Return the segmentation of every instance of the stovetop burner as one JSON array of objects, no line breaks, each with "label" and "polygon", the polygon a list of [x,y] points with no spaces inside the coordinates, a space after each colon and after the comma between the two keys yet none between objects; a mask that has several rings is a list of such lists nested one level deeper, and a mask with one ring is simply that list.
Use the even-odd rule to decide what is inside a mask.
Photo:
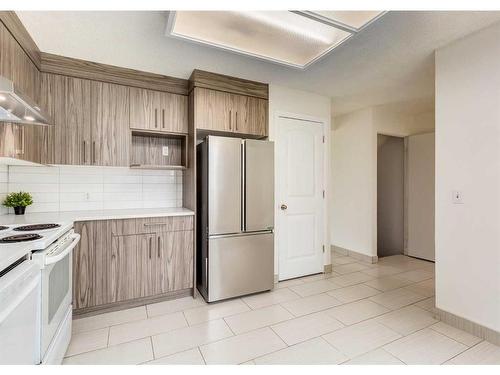
[{"label": "stovetop burner", "polygon": [[33,231],[51,229],[56,228],[61,226],[58,224],[51,223],[49,224],[36,224],[28,225],[17,227],[12,230],[16,231]]},{"label": "stovetop burner", "polygon": [[31,233],[27,233],[29,234],[24,234],[8,236],[0,239],[0,243],[13,243],[30,241],[37,240],[42,238],[42,236],[37,234]]},{"label": "stovetop burner", "polygon": [[0,226],[0,231],[5,230],[10,228],[6,226]]}]

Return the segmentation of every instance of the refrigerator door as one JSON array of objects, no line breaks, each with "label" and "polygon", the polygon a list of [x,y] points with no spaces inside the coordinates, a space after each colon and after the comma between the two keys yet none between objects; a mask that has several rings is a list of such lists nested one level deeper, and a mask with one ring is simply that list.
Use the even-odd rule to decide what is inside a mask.
[{"label": "refrigerator door", "polygon": [[267,141],[245,140],[245,187],[244,191],[245,197],[245,218],[244,227],[247,232],[266,230],[271,230],[274,226],[274,143]]},{"label": "refrigerator door", "polygon": [[209,239],[208,283],[209,289],[208,302],[235,297],[272,289],[274,285],[274,235],[271,231],[266,233],[244,234],[219,237]]},{"label": "refrigerator door", "polygon": [[237,233],[242,232],[242,217],[241,172],[242,168],[241,159],[241,139],[233,138],[210,136],[207,137],[208,145],[208,230],[210,235]]}]

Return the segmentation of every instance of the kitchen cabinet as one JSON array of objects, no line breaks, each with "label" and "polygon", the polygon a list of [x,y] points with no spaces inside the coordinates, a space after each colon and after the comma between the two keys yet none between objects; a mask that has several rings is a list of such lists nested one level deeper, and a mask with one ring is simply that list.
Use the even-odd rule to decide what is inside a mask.
[{"label": "kitchen cabinet", "polygon": [[134,129],[151,130],[163,132],[188,134],[188,100],[187,96],[138,88],[130,87],[130,128]]},{"label": "kitchen cabinet", "polygon": [[229,93],[201,88],[195,88],[194,101],[194,113],[197,129],[212,130],[216,131],[231,132],[233,131],[233,114],[232,109],[233,105],[231,96]]},{"label": "kitchen cabinet", "polygon": [[105,309],[115,309],[119,306],[139,305],[180,293],[191,294],[193,286],[193,216],[182,216],[180,217],[161,217],[136,219],[88,221],[75,223],[75,231],[81,234],[81,240],[74,252],[73,261],[73,303],[75,315]]},{"label": "kitchen cabinet", "polygon": [[0,21],[0,75],[12,80],[17,87],[26,95],[30,97],[34,101],[38,104],[40,97],[40,72],[6,27]]},{"label": "kitchen cabinet", "polygon": [[156,247],[156,239],[154,234],[140,234],[136,235],[112,236],[112,249],[107,271],[110,293],[110,297],[108,303],[118,302],[156,295],[155,271],[154,267],[155,263],[153,259],[157,254]]},{"label": "kitchen cabinet", "polygon": [[91,137],[89,163],[93,165],[114,166],[129,166],[130,141],[129,120],[129,92],[128,87],[119,85],[93,81],[91,85],[91,91],[92,103],[91,107],[92,119]]},{"label": "kitchen cabinet", "polygon": [[193,231],[174,231],[157,233],[157,244],[156,273],[157,278],[155,283],[158,288],[157,293],[164,293],[191,288],[193,280]]},{"label": "kitchen cabinet", "polygon": [[62,123],[56,125],[55,136],[55,160],[57,164],[65,164],[78,165],[91,164],[91,105],[90,97],[91,93],[91,81],[87,80],[69,77],[65,77],[64,82],[64,92],[61,98],[61,102],[56,103],[56,111],[60,110],[64,115]]},{"label": "kitchen cabinet", "polygon": [[100,221],[92,221],[76,222],[74,226],[75,231],[82,236],[79,243],[73,252],[73,269],[72,273],[73,295],[73,309],[77,310],[86,309],[109,303],[112,299],[111,286],[109,282],[110,278],[108,273],[112,259],[112,248],[110,230],[110,222],[106,220]]},{"label": "kitchen cabinet", "polygon": [[268,101],[265,99],[198,87],[194,88],[194,112],[196,127],[197,129],[221,132],[243,134],[260,137],[264,137],[268,135],[267,128],[267,115]]},{"label": "kitchen cabinet", "polygon": [[129,126],[129,106],[128,87],[124,86],[52,74],[42,73],[42,83],[43,103],[54,122],[54,126],[43,130],[43,147],[46,152],[46,163],[82,165],[129,166],[130,135]]}]

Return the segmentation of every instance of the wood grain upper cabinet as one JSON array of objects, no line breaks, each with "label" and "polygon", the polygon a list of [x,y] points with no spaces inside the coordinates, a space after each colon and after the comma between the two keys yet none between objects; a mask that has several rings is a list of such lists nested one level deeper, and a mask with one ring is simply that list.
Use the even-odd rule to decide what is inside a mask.
[{"label": "wood grain upper cabinet", "polygon": [[230,93],[204,88],[196,87],[194,95],[194,112],[196,128],[200,129],[243,134],[264,137],[268,135],[267,126],[268,101],[264,99],[249,96]]},{"label": "wood grain upper cabinet", "polygon": [[140,129],[178,133],[188,133],[188,113],[187,96],[137,88],[130,88],[130,128],[135,129]]},{"label": "wood grain upper cabinet", "polygon": [[55,132],[55,160],[57,164],[86,165],[91,165],[91,81],[87,80],[69,77],[65,77],[64,93],[62,99],[64,102],[57,103],[57,110],[64,110],[64,117],[60,126],[56,125]]},{"label": "wood grain upper cabinet", "polygon": [[18,89],[37,103],[40,98],[40,73],[37,68],[12,35],[2,23],[0,23],[0,75],[12,80]]},{"label": "wood grain upper cabinet", "polygon": [[236,132],[255,135],[268,136],[268,128],[267,124],[268,120],[268,101],[263,99],[252,97],[244,97],[238,94],[239,99],[236,111]]},{"label": "wood grain upper cabinet", "polygon": [[233,117],[232,108],[234,104],[230,94],[224,92],[202,88],[195,88],[194,101],[194,116],[197,129],[220,131],[229,132],[233,131]]},{"label": "wood grain upper cabinet", "polygon": [[125,86],[94,81],[91,85],[92,109],[92,118],[91,139],[89,160],[90,164],[108,166],[129,166],[130,141],[129,120],[129,89]]}]

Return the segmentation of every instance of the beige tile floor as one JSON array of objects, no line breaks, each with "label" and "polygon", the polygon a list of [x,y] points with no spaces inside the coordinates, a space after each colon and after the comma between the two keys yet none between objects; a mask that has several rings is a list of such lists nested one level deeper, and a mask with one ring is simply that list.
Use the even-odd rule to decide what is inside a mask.
[{"label": "beige tile floor", "polygon": [[64,360],[66,364],[327,364],[500,364],[500,347],[443,323],[434,317],[434,264],[402,256],[383,257],[376,265],[367,264],[339,254],[333,254],[333,272],[280,282],[273,291],[208,305],[201,299],[184,298],[116,312],[75,320],[73,326],[73,337]]}]

